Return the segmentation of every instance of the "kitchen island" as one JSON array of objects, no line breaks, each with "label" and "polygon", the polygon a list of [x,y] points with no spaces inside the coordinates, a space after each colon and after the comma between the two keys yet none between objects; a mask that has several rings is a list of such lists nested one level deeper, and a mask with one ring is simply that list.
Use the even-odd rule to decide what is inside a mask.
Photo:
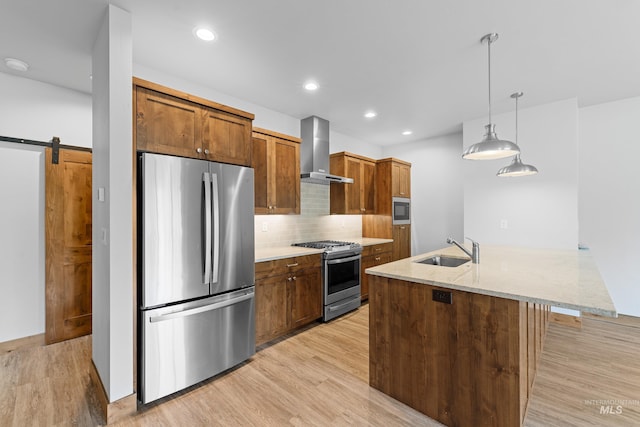
[{"label": "kitchen island", "polygon": [[465,254],[455,246],[368,269],[370,288],[370,382],[371,386],[449,426],[474,425],[517,426],[523,423],[548,322],[550,305],[614,317],[618,315],[590,254],[586,251],[554,250],[482,246],[479,265],[468,262],[457,267],[449,267],[421,264],[421,260],[437,255],[466,258]]}]

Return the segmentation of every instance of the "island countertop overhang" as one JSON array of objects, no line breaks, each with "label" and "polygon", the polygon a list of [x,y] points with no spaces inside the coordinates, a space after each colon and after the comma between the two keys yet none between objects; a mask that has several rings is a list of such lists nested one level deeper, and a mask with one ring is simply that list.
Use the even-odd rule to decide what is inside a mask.
[{"label": "island countertop overhang", "polygon": [[445,267],[421,264],[416,262],[434,255],[444,255],[468,258],[462,251],[454,246],[449,247],[367,269],[367,274],[480,294],[565,308],[611,317],[617,317],[617,313],[605,284],[589,251],[579,250],[545,249],[482,245],[479,264],[466,263],[458,267]]}]

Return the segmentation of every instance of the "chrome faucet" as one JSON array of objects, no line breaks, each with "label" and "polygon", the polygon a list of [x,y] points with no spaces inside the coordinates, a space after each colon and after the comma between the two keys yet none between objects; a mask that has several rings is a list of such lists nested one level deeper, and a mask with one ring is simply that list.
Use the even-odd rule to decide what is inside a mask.
[{"label": "chrome faucet", "polygon": [[454,244],[464,252],[470,257],[473,263],[478,264],[479,262],[479,256],[480,248],[479,243],[467,237],[465,238],[472,242],[472,252],[470,252],[464,247],[457,242],[453,238],[449,237],[447,239],[447,243]]}]

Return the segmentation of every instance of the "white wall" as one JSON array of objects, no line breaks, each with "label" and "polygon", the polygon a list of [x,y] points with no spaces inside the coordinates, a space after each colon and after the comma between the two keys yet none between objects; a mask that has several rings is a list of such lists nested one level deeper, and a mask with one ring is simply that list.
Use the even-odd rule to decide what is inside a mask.
[{"label": "white wall", "polygon": [[[519,142],[522,152],[522,161],[536,166],[540,172],[536,175],[514,178],[500,178],[495,175],[500,168],[509,164],[510,159],[482,161],[457,160],[463,164],[464,178],[464,234],[484,244],[491,244],[551,248],[576,249],[578,242],[578,201],[577,140],[578,112],[576,99],[571,99],[531,108],[519,108]],[[463,122],[463,142],[466,147],[481,140],[487,118]],[[499,137],[513,141],[515,137],[515,119],[514,112],[493,116]],[[501,227],[502,220],[506,220],[507,229]],[[519,105],[527,103],[524,97]]]},{"label": "white wall", "polygon": [[412,227],[412,254],[415,255],[445,247],[447,236],[461,236],[463,232],[463,163],[459,161],[462,151],[462,134],[458,133],[435,138],[386,147],[382,150],[384,157],[395,157],[412,163],[411,173]]},{"label": "white wall", "polygon": [[91,95],[28,79],[7,74],[0,72],[0,129],[0,135],[10,137],[43,141],[51,141],[53,136],[61,137],[61,144],[85,147],[91,147],[91,128],[92,124],[91,109]]},{"label": "white wall", "polygon": [[330,153],[333,153],[345,151],[375,159],[379,159],[383,158],[383,151],[382,147],[374,144],[367,143],[358,139],[330,130]]},{"label": "white wall", "polygon": [[[208,87],[193,83],[176,76],[138,64],[134,64],[134,76],[159,84],[232,107],[255,114],[253,126],[270,130],[293,136],[300,137],[300,119],[295,117],[266,108],[251,102],[215,90]],[[330,153],[348,151],[377,159],[381,157],[381,146],[373,145],[332,130],[330,130]]]},{"label": "white wall", "polygon": [[[93,306],[92,324],[93,328],[92,357],[111,403],[133,393],[133,364],[134,318],[133,281],[132,212],[133,183],[132,176],[132,51],[131,14],[109,4],[94,46],[92,63],[93,77],[93,264],[92,276]],[[104,188],[105,197],[102,201],[97,198],[99,188]]]},{"label": "white wall", "polygon": [[[43,333],[45,328],[44,203],[44,148],[20,144],[0,142],[0,245],[0,293],[5,296],[0,301],[0,342]],[[53,136],[60,136],[62,144],[86,147],[91,147],[91,96],[83,93],[0,72],[0,135],[9,137],[45,141],[50,141]]]},{"label": "white wall", "polygon": [[298,137],[300,136],[300,120],[282,113],[262,107],[253,103],[220,92],[202,85],[196,84],[175,76],[153,69],[138,64],[134,64],[133,75],[140,78],[178,90],[223,104],[232,107],[255,114],[254,126]]},{"label": "white wall", "polygon": [[640,156],[640,97],[583,108],[579,110],[579,232],[580,242],[590,248],[618,312],[640,317],[640,272],[638,268],[640,257],[640,182],[637,163]]},{"label": "white wall", "polygon": [[43,333],[45,324],[44,238],[44,148],[10,143],[0,142],[0,295],[0,342]]}]

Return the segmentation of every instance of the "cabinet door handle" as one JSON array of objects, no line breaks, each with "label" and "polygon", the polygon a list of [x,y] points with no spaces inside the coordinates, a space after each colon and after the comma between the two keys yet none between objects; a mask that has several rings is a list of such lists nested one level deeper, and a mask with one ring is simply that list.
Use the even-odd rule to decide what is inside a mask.
[{"label": "cabinet door handle", "polygon": [[292,281],[292,277],[288,277],[287,279],[290,283]]},{"label": "cabinet door handle", "polygon": [[209,150],[207,149],[204,150],[205,154],[209,154]]},{"label": "cabinet door handle", "polygon": [[293,280],[296,281],[297,280],[296,276],[293,276]]},{"label": "cabinet door handle", "polygon": [[299,265],[299,263],[295,262],[297,263],[287,264],[287,266],[288,268],[295,267]]},{"label": "cabinet door handle", "polygon": [[196,151],[198,153],[202,153],[202,148],[197,148]]}]

